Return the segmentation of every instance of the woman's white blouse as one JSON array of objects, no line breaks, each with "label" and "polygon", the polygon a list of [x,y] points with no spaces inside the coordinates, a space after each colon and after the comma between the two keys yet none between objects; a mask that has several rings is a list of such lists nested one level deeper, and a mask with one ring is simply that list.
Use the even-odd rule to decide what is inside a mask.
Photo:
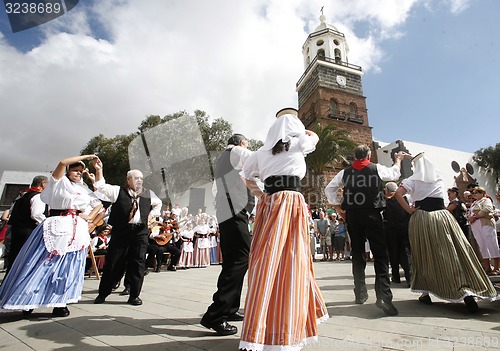
[{"label": "woman's white blouse", "polygon": [[203,235],[205,235],[209,233],[209,229],[210,229],[208,225],[206,224],[202,224],[204,225],[198,225],[192,230],[196,233]]},{"label": "woman's white blouse", "polygon": [[411,197],[412,201],[419,201],[424,199],[428,197],[431,198],[440,198],[444,199],[444,187],[442,178],[440,174],[437,174],[437,181],[430,183],[426,183],[422,181],[416,180],[405,179],[401,182],[401,186],[405,188]]},{"label": "woman's white blouse", "polygon": [[251,155],[245,162],[241,174],[245,179],[254,180],[256,176],[262,181],[270,176],[277,175],[297,176],[301,179],[305,176],[306,170],[306,165],[304,157],[315,150],[317,139],[304,134],[297,137],[292,138],[289,151],[285,151],[275,155],[273,155],[271,150],[258,150]]},{"label": "woman's white blouse", "polygon": [[57,180],[50,176],[46,187],[40,196],[42,201],[48,205],[52,209],[56,209],[60,210],[71,209],[79,210],[84,212],[88,212],[93,208],[101,203],[94,193],[85,185],[82,183],[75,183],[69,180],[68,176],[64,176]]}]

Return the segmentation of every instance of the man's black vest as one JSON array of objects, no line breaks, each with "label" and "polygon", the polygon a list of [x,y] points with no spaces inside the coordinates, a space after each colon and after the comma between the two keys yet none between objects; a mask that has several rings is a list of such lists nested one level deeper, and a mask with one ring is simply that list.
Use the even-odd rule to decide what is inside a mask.
[{"label": "man's black vest", "polygon": [[[406,224],[410,218],[410,214],[404,210],[402,206],[399,203],[395,196],[390,197],[392,198],[386,199],[386,208],[383,214],[384,220],[392,224]],[[408,202],[405,197],[404,199],[407,203]]]},{"label": "man's black vest", "polygon": [[232,148],[227,148],[220,156],[214,173],[217,187],[216,202],[216,207],[217,211],[221,211],[229,213],[233,216],[244,209],[249,213],[252,212],[255,205],[255,198],[242,180],[239,171],[235,170],[231,164],[230,157]]},{"label": "man's black vest", "polygon": [[372,163],[360,170],[357,170],[352,167],[345,169],[342,181],[344,186],[343,191],[343,201],[341,206],[343,209],[372,208],[385,208],[385,200],[383,194],[382,181],[378,174],[376,165]]},{"label": "man's black vest", "polygon": [[[132,206],[133,199],[129,193],[127,187],[120,187],[119,195],[115,203],[112,204],[111,211],[109,218],[108,223],[114,227],[123,227],[130,221],[128,219]],[[147,225],[148,220],[148,216],[152,208],[151,203],[151,194],[147,188],[140,197],[139,203],[139,207],[141,222]]]},{"label": "man's black vest", "polygon": [[[26,192],[22,197],[15,201],[9,220],[8,224],[15,227],[24,228],[28,228],[33,229],[37,227],[37,222],[31,218],[31,206],[30,202],[33,197],[40,194],[40,192],[34,191]],[[47,211],[47,205],[46,208]]]}]

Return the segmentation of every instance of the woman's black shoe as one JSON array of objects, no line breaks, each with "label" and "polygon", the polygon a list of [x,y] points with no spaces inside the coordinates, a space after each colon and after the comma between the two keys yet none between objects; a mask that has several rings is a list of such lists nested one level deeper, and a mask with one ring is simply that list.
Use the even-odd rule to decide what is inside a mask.
[{"label": "woman's black shoe", "polygon": [[475,313],[478,311],[478,307],[477,303],[474,298],[475,297],[469,296],[468,296],[464,298],[464,302],[469,312],[474,313]]},{"label": "woman's black shoe", "polygon": [[31,315],[34,309],[27,309],[29,310],[24,310],[23,309],[22,314],[26,316]]},{"label": "woman's black shoe", "polygon": [[66,307],[55,307],[54,309],[53,307],[52,315],[55,317],[65,317],[69,316],[70,312],[68,308]]},{"label": "woman's black shoe", "polygon": [[421,296],[420,296],[418,300],[423,303],[428,305],[432,305],[432,301],[430,296],[428,295],[423,295]]}]

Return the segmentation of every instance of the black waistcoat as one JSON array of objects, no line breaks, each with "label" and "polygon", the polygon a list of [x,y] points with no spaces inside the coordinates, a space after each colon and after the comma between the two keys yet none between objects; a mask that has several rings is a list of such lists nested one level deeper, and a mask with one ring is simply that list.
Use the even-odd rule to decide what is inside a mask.
[{"label": "black waistcoat", "polygon": [[232,215],[239,213],[243,209],[250,213],[253,209],[255,205],[255,199],[242,180],[238,170],[235,170],[231,164],[230,157],[232,149],[228,148],[221,154],[214,172],[217,186],[216,203],[216,207],[218,211],[231,211]]},{"label": "black waistcoat", "polygon": [[343,191],[342,209],[369,208],[385,208],[385,200],[383,194],[382,181],[378,174],[376,165],[372,163],[360,170],[357,170],[352,167],[345,169],[342,181],[344,186]]},{"label": "black waistcoat", "polygon": [[[109,218],[108,223],[114,227],[123,227],[128,223],[128,219],[132,206],[133,199],[128,192],[128,187],[120,187],[120,191],[116,202],[112,204],[111,211]],[[146,189],[140,197],[139,202],[139,207],[141,222],[147,224],[149,214],[152,208],[151,203],[151,194],[150,190]]]},{"label": "black waistcoat", "polygon": [[[31,191],[26,193],[20,198],[14,204],[12,212],[9,219],[9,225],[17,227],[28,228],[33,229],[37,227],[37,222],[31,218],[31,206],[30,201],[35,195],[39,195],[40,192],[35,191]],[[46,208],[47,211],[47,205]]]}]

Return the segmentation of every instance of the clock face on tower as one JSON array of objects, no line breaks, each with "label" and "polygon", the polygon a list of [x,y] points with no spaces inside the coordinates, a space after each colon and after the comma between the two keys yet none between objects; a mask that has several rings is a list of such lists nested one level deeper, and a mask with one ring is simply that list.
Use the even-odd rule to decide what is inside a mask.
[{"label": "clock face on tower", "polygon": [[336,78],[337,83],[341,86],[345,86],[346,84],[346,77],[339,75],[337,75]]}]

